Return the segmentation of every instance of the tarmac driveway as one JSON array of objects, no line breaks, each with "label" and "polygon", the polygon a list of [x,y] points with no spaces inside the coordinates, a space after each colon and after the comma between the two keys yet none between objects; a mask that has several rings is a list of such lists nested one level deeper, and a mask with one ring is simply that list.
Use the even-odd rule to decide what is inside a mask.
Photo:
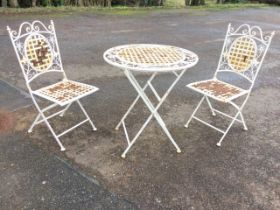
[{"label": "tarmac driveway", "polygon": [[[98,131],[92,132],[89,125],[85,125],[61,139],[67,151],[61,153],[58,146],[45,126],[37,126],[32,134],[25,133],[35,114],[35,109],[31,106],[19,109],[15,112],[16,124],[15,132],[27,141],[51,155],[57,155],[78,170],[99,181],[104,188],[124,197],[141,209],[280,209],[280,124],[280,75],[279,70],[280,58],[280,9],[272,8],[237,10],[203,11],[176,10],[151,12],[144,15],[121,16],[84,13],[61,16],[2,16],[0,20],[0,77],[15,87],[26,90],[23,79],[5,29],[6,24],[16,29],[23,20],[41,19],[46,23],[50,18],[54,19],[65,69],[70,78],[98,86],[101,91],[84,99],[85,106],[96,124]],[[212,77],[217,64],[228,22],[236,26],[243,23],[261,26],[266,31],[276,30],[277,34],[268,53],[252,94],[245,108],[244,113],[249,130],[244,132],[240,125],[233,126],[219,149],[215,144],[221,135],[217,132],[197,122],[191,122],[189,129],[184,128],[184,124],[201,97],[184,86],[190,82]],[[114,128],[136,95],[129,83],[121,71],[106,64],[102,58],[103,52],[110,47],[128,43],[155,43],[179,46],[197,53],[200,58],[199,63],[185,74],[166,101],[160,111],[167,125],[183,152],[178,154],[156,123],[152,120],[124,160],[120,156],[127,145],[122,130],[116,132]],[[132,135],[138,130],[149,113],[141,101],[132,115],[126,122]],[[74,105],[65,116],[65,120],[58,118],[53,121],[58,130],[68,126],[81,116]],[[162,93],[170,82],[172,75],[166,74],[161,76],[154,82]],[[201,111],[201,116],[210,122],[222,125],[225,119],[211,116],[207,107]],[[231,110],[219,104],[214,104],[226,111]],[[138,75],[143,82],[148,75]]]}]

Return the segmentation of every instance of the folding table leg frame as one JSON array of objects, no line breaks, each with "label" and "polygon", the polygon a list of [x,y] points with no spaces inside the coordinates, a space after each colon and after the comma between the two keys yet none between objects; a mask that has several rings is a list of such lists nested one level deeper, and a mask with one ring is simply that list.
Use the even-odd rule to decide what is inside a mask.
[{"label": "folding table leg frame", "polygon": [[[221,111],[214,108],[210,102],[209,98],[205,95],[202,98],[193,112],[189,119],[185,125],[186,128],[188,128],[189,124],[193,118],[200,122],[207,126],[212,128],[218,131],[223,134],[223,135],[217,143],[217,146],[221,146],[221,144],[223,140],[234,123],[234,122],[238,122],[242,124],[243,124],[243,126],[244,130],[248,130],[243,116],[242,111],[249,97],[250,93],[248,93],[243,103],[239,106],[233,102],[231,101],[227,102],[230,104],[237,110],[236,114],[233,116],[231,116]],[[203,102],[206,99],[208,105],[211,111],[213,116],[215,116],[217,112],[218,113],[222,115],[231,119],[233,119],[232,120],[226,130],[223,130],[212,125],[204,121],[196,116],[195,115]],[[237,118],[240,117],[240,119]]]},{"label": "folding table leg frame", "polygon": [[57,104],[52,104],[42,109],[41,109],[33,95],[34,94],[31,94],[33,102],[34,102],[35,106],[38,111],[39,112],[34,121],[28,130],[29,133],[31,133],[35,125],[45,122],[47,126],[51,132],[57,142],[60,147],[61,151],[65,151],[65,147],[62,144],[59,138],[65,134],[71,131],[77,127],[87,122],[89,122],[91,125],[94,131],[96,131],[97,130],[91,119],[89,117],[83,106],[79,100],[73,101],[76,102],[77,102],[79,106],[86,118],[86,119],[80,122],[68,129],[57,135],[54,131],[48,120],[49,119],[58,115],[63,116],[64,114],[71,105],[73,102],[68,104],[65,108],[48,116],[46,116],[44,112],[45,112],[59,105]]},{"label": "folding table leg frame", "polygon": [[[158,110],[169,94],[186,70],[187,69],[183,69],[179,75],[177,72],[172,72],[175,74],[176,78],[175,80],[168,89],[162,97],[161,98],[155,89],[152,85],[152,81],[155,77],[157,73],[156,72],[151,75],[151,76],[147,81],[143,88],[141,87],[135,77],[131,72],[132,71],[126,70],[124,72],[128,79],[135,89],[137,91],[138,95],[129,108],[120,121],[116,127],[116,130],[118,130],[120,125],[123,125],[124,130],[128,145],[127,147],[121,156],[125,159],[127,153],[151,120],[153,116],[157,121],[169,139],[175,147],[178,153],[182,153],[179,147],[175,141],[166,127],[165,123],[164,122],[158,112]],[[125,124],[125,120],[137,102],[141,97],[142,99],[150,111],[151,113],[140,129],[133,138],[134,139],[130,140]],[[150,87],[150,88],[156,97],[158,101],[158,105],[154,106],[148,97],[145,92],[146,87]]]}]

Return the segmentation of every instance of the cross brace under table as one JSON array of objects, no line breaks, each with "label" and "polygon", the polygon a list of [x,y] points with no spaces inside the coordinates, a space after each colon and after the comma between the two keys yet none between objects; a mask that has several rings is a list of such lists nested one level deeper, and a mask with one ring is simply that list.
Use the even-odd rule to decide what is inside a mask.
[{"label": "cross brace under table", "polygon": [[[121,156],[123,158],[125,158],[127,153],[151,120],[153,116],[154,117],[169,139],[175,147],[178,153],[181,153],[181,150],[171,135],[166,126],[164,122],[158,112],[158,110],[169,94],[174,87],[185,72],[188,69],[181,70],[180,73],[179,73],[175,71],[171,71],[176,77],[176,78],[161,98],[158,93],[155,89],[151,82],[155,77],[158,73],[159,72],[154,72],[149,78],[146,83],[142,88],[131,71],[126,69],[124,72],[126,76],[132,85],[135,89],[137,91],[138,95],[129,108],[120,121],[116,127],[117,131],[122,124],[124,130],[128,145],[127,147]],[[134,139],[130,140],[125,123],[125,119],[129,114],[140,98],[142,99],[151,113],[144,123],[140,129],[133,138]],[[153,104],[145,92],[145,91],[148,86],[151,89],[158,101],[158,103],[155,107]]]}]

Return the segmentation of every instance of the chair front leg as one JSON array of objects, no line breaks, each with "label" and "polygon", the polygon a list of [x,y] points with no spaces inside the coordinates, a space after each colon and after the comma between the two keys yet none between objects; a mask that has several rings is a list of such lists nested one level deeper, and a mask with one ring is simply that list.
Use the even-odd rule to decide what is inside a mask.
[{"label": "chair front leg", "polygon": [[188,128],[189,124],[196,113],[204,100],[205,100],[206,96],[204,95],[200,101],[195,109],[189,119],[185,125],[186,128]]},{"label": "chair front leg", "polygon": [[228,132],[231,127],[232,127],[233,123],[237,120],[238,116],[240,116],[243,126],[244,130],[248,130],[248,129],[243,116],[242,111],[250,95],[250,92],[249,92],[246,97],[241,106],[239,107],[238,105],[231,101],[230,104],[237,109],[237,112],[229,126],[225,132],[222,137],[217,144],[217,146],[221,146],[221,144],[224,138]]},{"label": "chair front leg", "polygon": [[239,115],[240,115],[241,111],[240,109],[236,114],[226,130],[223,135],[219,141],[216,145],[220,147],[223,140],[234,123]]},{"label": "chair front leg", "polygon": [[41,117],[40,113],[38,113],[35,119],[32,124],[28,130],[28,133],[31,133],[32,132],[35,125],[36,125],[40,118]]},{"label": "chair front leg", "polygon": [[248,130],[247,126],[245,122],[244,117],[241,111],[239,115],[240,116],[243,126],[243,128],[246,132]]},{"label": "chair front leg", "polygon": [[47,119],[45,119],[45,117],[43,113],[42,112],[42,116],[44,121],[54,137],[60,147],[61,152],[62,151],[65,151],[65,147],[64,147],[59,139],[55,133],[53,129],[49,123]]},{"label": "chair front leg", "polygon": [[243,109],[249,97],[250,93],[248,93],[245,99],[240,107],[233,102],[231,102],[229,103],[237,109],[237,112],[232,121],[223,135],[217,144],[217,146],[221,146],[221,144],[224,138],[228,132],[229,130],[237,119],[238,117],[239,116],[240,116],[244,129],[244,130],[248,130],[248,129],[245,122],[242,112]]},{"label": "chair front leg", "polygon": [[209,98],[206,96],[206,100],[209,107],[211,111],[213,116],[216,116],[216,113],[215,113],[211,103],[210,102]]},{"label": "chair front leg", "polygon": [[77,102],[81,109],[83,113],[89,121],[94,131],[98,130],[97,129],[95,125],[93,123],[86,111],[83,106],[79,100],[77,100]]},{"label": "chair front leg", "polygon": [[[33,97],[31,97],[34,104],[39,113],[37,116],[30,129],[32,129],[36,123],[37,122],[38,122],[40,117],[41,117],[43,122],[45,122],[45,123],[51,132],[59,146],[60,146],[61,151],[65,151],[65,147],[62,144],[54,131],[52,127],[48,121],[48,120],[44,114],[43,110],[41,109],[33,95],[33,94],[30,95]],[[49,106],[49,109],[51,107],[53,106]],[[48,110],[48,108],[46,109],[44,110]]]},{"label": "chair front leg", "polygon": [[63,112],[58,116],[63,117],[65,113],[69,108],[72,104],[73,103],[69,103],[65,108]]},{"label": "chair front leg", "polygon": [[236,104],[234,102],[230,102],[231,105],[236,108],[239,113],[240,118],[243,125],[243,129],[246,131],[248,130],[247,126],[245,122],[244,117],[242,113],[242,111],[250,95],[250,93],[248,93],[245,99],[240,107]]}]

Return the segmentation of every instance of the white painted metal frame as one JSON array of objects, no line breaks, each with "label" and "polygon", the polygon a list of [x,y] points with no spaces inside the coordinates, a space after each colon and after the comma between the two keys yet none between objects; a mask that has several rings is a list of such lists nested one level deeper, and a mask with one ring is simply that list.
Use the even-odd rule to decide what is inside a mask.
[{"label": "white painted metal frame", "polygon": [[[247,130],[247,125],[246,125],[242,111],[251,93],[255,80],[260,69],[275,32],[273,32],[265,37],[260,27],[256,26],[249,26],[248,24],[244,24],[235,29],[229,24],[221,54],[216,72],[215,72],[213,80],[218,80],[218,76],[220,72],[228,72],[235,73],[244,78],[249,82],[249,88],[240,92],[240,94],[238,94],[225,100],[222,100],[208,93],[203,92],[192,86],[193,84],[201,82],[201,81],[196,82],[186,85],[190,88],[197,92],[203,94],[203,96],[187,122],[184,127],[188,127],[192,119],[195,119],[200,122],[218,131],[223,134],[219,141],[217,142],[217,146],[221,146],[223,140],[234,123],[235,122],[242,123],[244,130]],[[241,37],[245,37],[253,41],[256,45],[256,54],[249,67],[249,68],[244,71],[240,72],[235,69],[229,64],[227,56],[230,51],[230,47],[236,39]],[[201,105],[206,99],[207,103],[213,116],[217,113],[222,115],[232,120],[226,129],[226,131],[214,126],[207,122],[197,117],[196,114],[199,109]],[[214,108],[213,107],[209,99],[209,98],[232,105],[236,109],[236,113],[232,116],[228,114]],[[245,98],[241,104],[237,104],[234,100],[241,97]]]},{"label": "white painted metal frame", "polygon": [[[61,61],[61,57],[57,40],[54,24],[51,19],[50,25],[46,26],[42,22],[38,21],[30,22],[23,22],[20,26],[18,31],[12,30],[7,25],[7,29],[16,54],[18,61],[23,73],[26,83],[28,89],[33,102],[38,112],[38,114],[30,127],[28,131],[29,133],[33,131],[34,126],[44,122],[47,126],[60,147],[61,151],[65,151],[65,148],[61,142],[60,137],[71,131],[84,123],[89,122],[95,132],[96,128],[80,101],[80,99],[97,91],[99,89],[96,87],[81,83],[76,82],[74,83],[91,87],[91,90],[86,93],[81,94],[71,99],[66,102],[60,102],[40,93],[39,90],[33,90],[31,87],[31,82],[38,77],[46,73],[54,72],[61,73],[65,82],[69,81],[66,75]],[[52,59],[50,64],[47,69],[42,69],[39,71],[32,64],[28,59],[25,51],[26,47],[26,43],[27,37],[38,36],[43,37],[48,44],[49,49],[52,55]],[[53,128],[50,124],[48,120],[58,115],[62,117],[67,110],[75,102],[76,102],[85,116],[87,118],[68,129],[64,131],[59,134],[56,134]],[[53,103],[45,108],[40,107],[37,100],[36,96],[40,97]],[[47,110],[48,111],[58,106],[63,108],[63,109],[48,116],[46,114]]]},{"label": "white painted metal frame", "polygon": [[[135,89],[137,91],[138,95],[130,106],[117,125],[115,129],[118,130],[121,124],[124,130],[128,146],[120,157],[125,158],[127,153],[134,144],[140,135],[144,130],[153,117],[154,117],[176,149],[179,154],[181,150],[173,138],[160,115],[159,116],[158,110],[166,99],[169,94],[180,79],[183,75],[187,69],[195,65],[198,61],[197,55],[187,50],[179,48],[181,51],[185,53],[185,59],[178,63],[170,65],[162,64],[161,66],[149,65],[138,63],[139,64],[134,63],[132,64],[121,61],[116,57],[116,53],[121,49],[128,47],[134,46],[136,45],[125,45],[109,49],[104,53],[104,57],[105,61],[112,65],[116,66],[124,70],[124,74],[125,74],[129,81]],[[141,98],[151,113],[134,137],[130,138],[126,127],[125,120],[132,110],[140,98]],[[167,72],[175,74],[175,79],[164,94],[161,97],[152,84],[152,82],[156,76],[163,72]],[[142,88],[139,83],[133,74],[134,71],[152,73]],[[145,92],[148,87],[151,89],[159,104],[153,105],[153,104]],[[140,44],[136,46],[160,46],[164,47],[166,45],[154,45]]]}]

